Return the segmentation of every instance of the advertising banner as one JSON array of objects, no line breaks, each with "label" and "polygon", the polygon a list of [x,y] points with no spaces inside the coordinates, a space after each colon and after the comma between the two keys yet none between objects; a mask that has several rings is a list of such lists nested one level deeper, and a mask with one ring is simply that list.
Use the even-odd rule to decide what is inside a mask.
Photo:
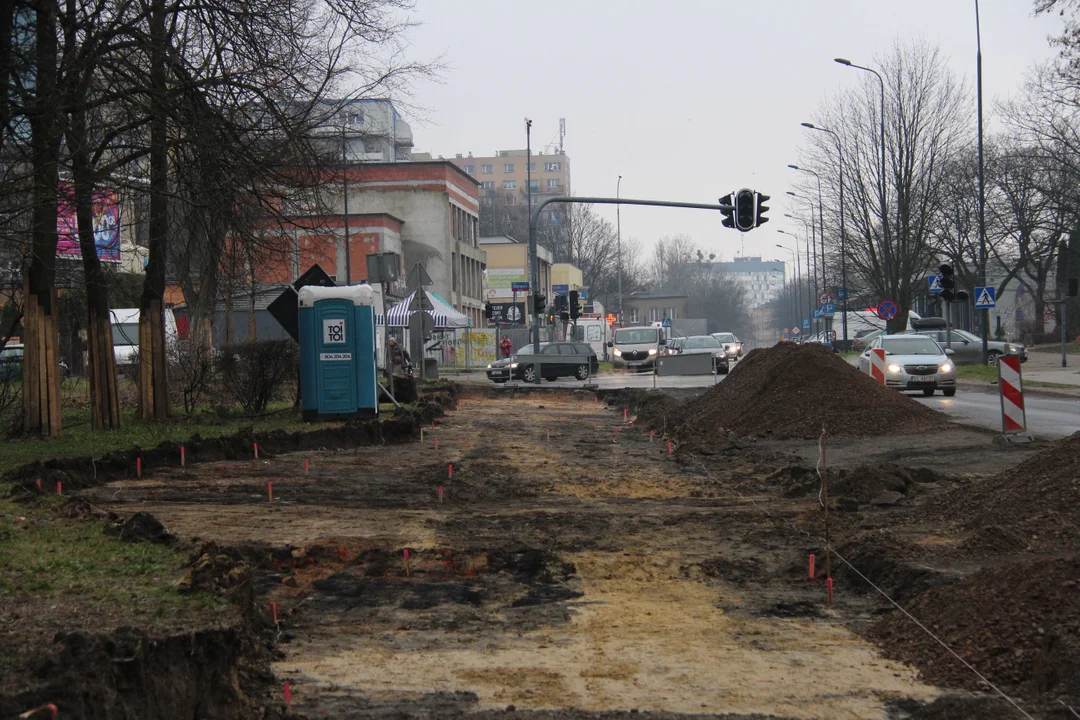
[{"label": "advertising banner", "polygon": [[[114,192],[102,191],[93,194],[93,218],[94,240],[99,259],[106,262],[120,262],[120,225],[118,196]],[[57,247],[57,255],[63,257],[73,257],[77,258],[81,256],[77,221],[72,188],[66,185],[61,185],[59,193],[59,205],[57,221],[58,242]]]}]

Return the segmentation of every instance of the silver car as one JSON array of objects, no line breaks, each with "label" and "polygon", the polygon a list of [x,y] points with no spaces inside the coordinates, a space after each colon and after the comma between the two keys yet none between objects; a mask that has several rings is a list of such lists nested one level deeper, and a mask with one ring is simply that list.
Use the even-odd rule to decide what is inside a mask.
[{"label": "silver car", "polygon": [[[982,341],[980,337],[967,331],[955,329],[951,331],[951,336],[946,330],[940,329],[924,330],[912,330],[905,333],[924,335],[935,340],[943,347],[948,348],[951,337],[951,348],[955,354],[953,358],[958,365],[982,364]],[[1021,344],[994,340],[988,340],[988,363],[993,366],[1002,355],[1018,355],[1023,363],[1027,361],[1027,351],[1025,346]]]},{"label": "silver car", "polygon": [[901,390],[921,390],[924,395],[931,396],[939,388],[947,398],[956,394],[956,367],[951,357],[952,351],[945,350],[934,340],[924,335],[906,334],[902,335],[882,335],[874,339],[869,348],[859,357],[858,366],[862,372],[870,374],[872,350],[880,348],[885,350],[885,386]]},{"label": "silver car", "polygon": [[716,338],[724,347],[729,358],[737,360],[743,356],[743,345],[733,333],[723,332],[718,333],[713,333],[712,337]]}]

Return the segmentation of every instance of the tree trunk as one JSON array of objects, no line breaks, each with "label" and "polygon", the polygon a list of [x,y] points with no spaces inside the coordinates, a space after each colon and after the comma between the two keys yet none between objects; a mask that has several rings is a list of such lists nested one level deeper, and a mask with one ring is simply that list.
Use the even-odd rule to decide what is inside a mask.
[{"label": "tree trunk", "polygon": [[140,411],[143,421],[164,420],[168,415],[168,398],[164,322],[164,300],[168,222],[167,210],[168,194],[167,80],[165,69],[165,52],[166,40],[164,0],[153,0],[150,13],[150,82],[151,104],[150,141],[150,210],[147,267],[140,307],[139,333],[140,387]]},{"label": "tree trunk", "polygon": [[[93,223],[93,174],[86,144],[86,117],[83,109],[72,110],[69,116],[68,143],[72,158],[74,196],[81,254],[85,278],[88,313],[87,338],[87,373],[90,392],[92,426],[96,429],[120,427],[120,415],[115,362],[110,319],[107,280],[97,253]],[[71,107],[78,107],[73,101]]]},{"label": "tree trunk", "polygon": [[57,130],[57,99],[55,95],[57,75],[56,5],[48,0],[40,0],[35,6],[36,39],[35,98],[29,117],[31,130],[31,151],[33,170],[32,257],[25,279],[23,424],[25,431],[57,437],[61,431],[59,392],[59,337],[57,321],[57,296],[55,282],[57,239],[59,134]]}]

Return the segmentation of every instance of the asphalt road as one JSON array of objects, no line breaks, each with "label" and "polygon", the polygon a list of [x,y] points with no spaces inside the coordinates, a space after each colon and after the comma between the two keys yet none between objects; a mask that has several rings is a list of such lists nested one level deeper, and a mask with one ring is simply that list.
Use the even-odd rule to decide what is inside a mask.
[{"label": "asphalt road", "polygon": [[[946,414],[955,422],[992,430],[1001,430],[1000,398],[996,392],[960,386],[956,396],[949,398],[937,395],[931,397],[909,394],[915,400]],[[1062,398],[1027,394],[1025,401],[1027,416],[1028,432],[1037,437],[1050,438],[1067,436],[1080,431],[1080,399]],[[679,376],[659,377],[649,374],[623,375],[610,374],[596,377],[590,381],[602,388],[682,388],[707,387],[722,380],[727,376]],[[543,381],[544,387],[581,387],[583,383],[573,379],[565,378],[553,382]],[[483,372],[466,375],[462,379],[478,382],[489,382]]]}]

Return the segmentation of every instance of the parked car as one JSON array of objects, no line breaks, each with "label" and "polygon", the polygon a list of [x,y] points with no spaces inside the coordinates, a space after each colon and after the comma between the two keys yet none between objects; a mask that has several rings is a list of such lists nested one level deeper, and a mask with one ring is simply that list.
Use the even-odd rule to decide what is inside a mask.
[{"label": "parked car", "polygon": [[666,347],[666,355],[676,355],[681,352],[687,339],[686,337],[677,337],[668,339]]},{"label": "parked car", "polygon": [[7,380],[20,380],[22,376],[22,364],[24,352],[24,346],[21,344],[7,344],[0,352],[0,378]]},{"label": "parked car", "polygon": [[[951,332],[951,348],[954,352],[953,359],[957,364],[969,365],[982,363],[982,341],[980,337],[964,330],[956,330],[948,331],[941,329],[933,330],[908,330],[903,334],[917,334],[929,337],[933,339],[944,348],[949,348],[949,332]],[[1004,355],[1019,355],[1022,363],[1027,361],[1027,348],[1021,344],[994,340],[989,340],[988,345],[988,364],[995,364],[998,358]]]},{"label": "parked car", "polygon": [[665,351],[667,341],[662,327],[643,327],[621,328],[616,330],[614,338],[608,345],[612,348],[613,366],[617,369],[638,370],[655,370],[657,357]]},{"label": "parked car", "polygon": [[872,330],[862,330],[858,332],[852,342],[852,350],[865,351],[876,338],[886,333],[886,331],[881,329],[874,329]]},{"label": "parked car", "polygon": [[721,332],[719,333],[713,333],[712,336],[720,342],[724,347],[729,358],[736,359],[740,359],[743,355],[743,345],[733,333]]},{"label": "parked car", "polygon": [[682,355],[709,354],[713,355],[713,371],[722,374],[727,374],[729,370],[730,353],[715,335],[705,335],[701,336],[692,336],[685,339],[684,345],[680,353]]},{"label": "parked car", "polygon": [[873,339],[870,347],[859,357],[858,366],[861,371],[870,375],[872,349],[883,348],[886,353],[885,386],[901,390],[921,390],[925,396],[932,396],[939,388],[945,396],[954,396],[956,392],[956,366],[952,359],[952,352],[942,348],[936,341],[924,335],[909,334],[883,335]]},{"label": "parked car", "polygon": [[[574,377],[583,381],[599,371],[599,363],[595,352],[587,342],[559,342],[541,343],[539,368],[543,379],[554,380],[560,377]],[[531,383],[536,381],[536,364],[534,349],[530,344],[521,348],[512,356],[489,364],[486,371],[488,378],[494,382],[501,384],[513,379]]]}]

